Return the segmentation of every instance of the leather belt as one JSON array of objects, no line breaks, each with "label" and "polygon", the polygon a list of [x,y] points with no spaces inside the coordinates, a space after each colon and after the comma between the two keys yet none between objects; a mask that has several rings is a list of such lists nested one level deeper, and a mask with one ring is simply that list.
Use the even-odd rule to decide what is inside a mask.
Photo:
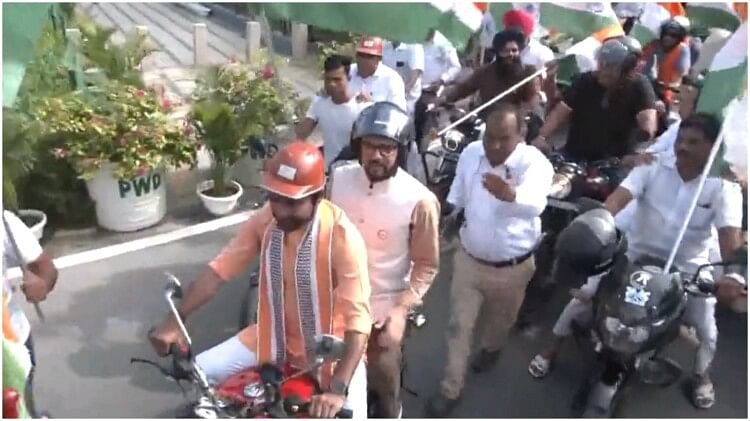
[{"label": "leather belt", "polygon": [[533,249],[527,253],[509,260],[497,262],[488,261],[472,256],[464,247],[464,250],[468,256],[479,263],[484,265],[489,266],[496,268],[500,268],[517,265],[523,263],[533,255],[535,250]]}]

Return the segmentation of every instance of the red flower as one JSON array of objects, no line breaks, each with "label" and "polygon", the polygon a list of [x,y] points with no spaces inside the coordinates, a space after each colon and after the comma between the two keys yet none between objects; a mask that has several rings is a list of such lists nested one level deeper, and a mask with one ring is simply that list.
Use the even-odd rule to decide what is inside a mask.
[{"label": "red flower", "polygon": [[274,77],[274,71],[272,67],[270,66],[266,66],[262,71],[261,76],[262,74],[263,79],[270,79]]},{"label": "red flower", "polygon": [[169,99],[163,99],[161,106],[162,106],[163,110],[168,111],[172,110],[173,104]]},{"label": "red flower", "polygon": [[118,141],[119,145],[121,146],[125,146],[127,143],[127,139],[124,137],[120,137]]},{"label": "red flower", "polygon": [[143,97],[145,95],[145,91],[144,91],[140,89],[136,89],[134,92],[134,95],[138,97]]}]

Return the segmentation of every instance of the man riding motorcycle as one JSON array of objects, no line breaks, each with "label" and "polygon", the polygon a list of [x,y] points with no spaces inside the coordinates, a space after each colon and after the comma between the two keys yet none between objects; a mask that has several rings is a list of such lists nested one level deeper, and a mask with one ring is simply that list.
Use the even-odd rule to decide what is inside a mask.
[{"label": "man riding motorcycle", "polygon": [[[536,69],[532,66],[522,64],[521,54],[525,47],[526,39],[524,33],[515,28],[498,32],[493,39],[493,49],[496,55],[495,61],[485,65],[474,71],[469,78],[450,89],[438,99],[436,106],[441,106],[447,103],[452,103],[478,92],[480,104],[484,104],[517,83],[534,73]],[[541,82],[541,76],[522,86],[500,101],[512,103],[519,106],[523,115],[536,110],[540,102]],[[490,106],[478,115],[483,119],[492,111]]]},{"label": "man riding motorcycle", "polygon": [[400,416],[400,393],[401,348],[407,317],[411,309],[419,304],[432,283],[439,269],[439,230],[440,206],[435,195],[397,165],[405,155],[409,141],[406,131],[409,117],[393,103],[379,102],[363,110],[355,124],[353,139],[353,148],[359,161],[339,166],[333,172],[330,183],[330,200],[341,208],[356,224],[363,236],[367,250],[368,269],[372,292],[370,298],[374,324],[368,347],[368,385],[377,395],[376,417],[395,418]]},{"label": "man riding motorcycle", "polygon": [[634,153],[636,143],[649,140],[654,136],[657,126],[654,91],[647,79],[636,71],[639,55],[633,48],[628,37],[608,40],[602,45],[597,55],[598,68],[594,71],[581,74],[573,83],[550,113],[536,138],[531,143],[547,153],[553,148],[547,139],[568,120],[570,124],[567,141],[562,151],[566,158],[576,161],[592,161],[613,158],[625,158],[625,166],[632,166],[637,157]]},{"label": "man riding motorcycle", "polygon": [[684,18],[675,17],[666,21],[661,25],[659,39],[652,41],[643,48],[642,58],[645,62],[643,71],[646,76],[653,80],[657,87],[657,96],[664,101],[668,110],[673,99],[672,89],[678,89],[684,76],[688,74],[691,64],[691,54],[688,42],[688,28]]},{"label": "man riding motorcycle", "polygon": [[[355,418],[366,416],[366,379],[362,360],[372,322],[369,305],[370,284],[367,272],[366,251],[361,235],[340,208],[323,198],[325,184],[324,159],[317,147],[311,143],[297,141],[287,145],[267,163],[262,186],[268,192],[269,202],[246,222],[236,235],[195,282],[190,285],[178,308],[183,320],[214,297],[223,284],[239,275],[260,255],[258,321],[224,342],[198,355],[195,361],[206,374],[210,383],[217,384],[241,370],[267,362],[286,363],[298,368],[309,366],[309,356],[314,355],[314,338],[320,334],[330,334],[344,338],[346,350],[342,359],[333,366],[327,363],[321,370],[319,379],[324,393],[313,397],[309,412],[312,417],[333,418],[345,404],[351,409]],[[185,343],[177,322],[171,315],[149,335],[156,352],[163,356],[167,354],[171,345]]]},{"label": "man riding motorcycle", "polygon": [[[607,200],[604,207],[614,216],[634,199],[636,204],[632,228],[629,233],[627,256],[631,262],[637,262],[644,258],[653,258],[666,262],[696,191],[699,187],[698,180],[720,131],[720,124],[716,118],[704,113],[697,113],[682,121],[673,153],[664,153],[652,164],[635,168]],[[719,178],[709,178],[701,190],[697,204],[675,258],[674,265],[683,273],[694,273],[700,265],[708,263],[712,224],[718,228],[722,257],[727,260],[741,248],[742,196],[738,185]],[[699,408],[709,408],[715,403],[715,392],[708,372],[715,353],[718,335],[714,313],[716,298],[689,296],[684,321],[695,327],[699,343],[695,361],[692,402]],[[535,377],[542,377],[547,374],[569,329],[570,321],[582,312],[589,311],[589,306],[574,305],[572,301],[558,320],[554,331],[556,339],[552,346],[532,360],[528,371]],[[737,269],[728,269],[720,283],[735,282],[746,283]],[[581,247],[592,242],[592,236],[575,239],[560,245],[560,249]],[[608,217],[606,222],[596,221],[610,231],[614,230],[614,220]],[[595,238],[604,238],[607,245],[614,236],[602,237],[599,229],[592,229]],[[582,299],[579,295],[575,300],[584,301],[594,294],[586,294]],[[588,288],[594,293],[598,285],[593,285]],[[568,311],[571,305],[579,309]]]}]

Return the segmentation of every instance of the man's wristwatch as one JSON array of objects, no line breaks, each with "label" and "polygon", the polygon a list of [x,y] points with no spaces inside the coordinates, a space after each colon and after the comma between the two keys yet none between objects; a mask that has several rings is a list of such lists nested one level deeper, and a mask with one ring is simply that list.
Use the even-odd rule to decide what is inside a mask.
[{"label": "man's wristwatch", "polygon": [[332,379],[328,391],[331,393],[343,396],[347,396],[348,392],[348,385],[345,383],[335,379]]}]

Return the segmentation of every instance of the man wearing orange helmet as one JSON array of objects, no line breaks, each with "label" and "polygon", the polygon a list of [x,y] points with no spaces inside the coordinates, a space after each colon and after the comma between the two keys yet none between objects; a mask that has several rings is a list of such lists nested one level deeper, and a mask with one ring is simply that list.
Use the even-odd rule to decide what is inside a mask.
[{"label": "man wearing orange helmet", "polygon": [[[313,397],[310,412],[312,417],[332,418],[345,406],[352,409],[354,418],[366,417],[366,375],[362,360],[372,324],[369,303],[370,288],[364,242],[360,234],[341,209],[323,198],[325,184],[324,159],[317,147],[309,143],[296,141],[283,148],[268,162],[264,173],[263,188],[269,193],[269,203],[250,218],[199,278],[190,285],[178,309],[184,319],[214,297],[223,284],[240,275],[260,254],[258,320],[230,339],[198,355],[195,362],[206,372],[209,382],[219,383],[239,371],[263,362],[285,362],[301,368],[309,365],[308,355],[314,355],[312,338],[320,334],[330,334],[344,338],[346,348],[345,355],[337,364],[325,364],[320,371],[320,380],[324,393]],[[151,335],[152,344],[159,354],[166,355],[171,344],[185,343],[175,319],[170,315]]]},{"label": "man wearing orange helmet", "polygon": [[382,63],[383,49],[383,42],[381,38],[365,36],[360,39],[356,49],[356,63],[352,66],[350,71],[351,79],[349,83],[350,90],[354,93],[360,102],[391,102],[399,106],[402,110],[407,111],[406,95],[404,82],[399,73]]}]

